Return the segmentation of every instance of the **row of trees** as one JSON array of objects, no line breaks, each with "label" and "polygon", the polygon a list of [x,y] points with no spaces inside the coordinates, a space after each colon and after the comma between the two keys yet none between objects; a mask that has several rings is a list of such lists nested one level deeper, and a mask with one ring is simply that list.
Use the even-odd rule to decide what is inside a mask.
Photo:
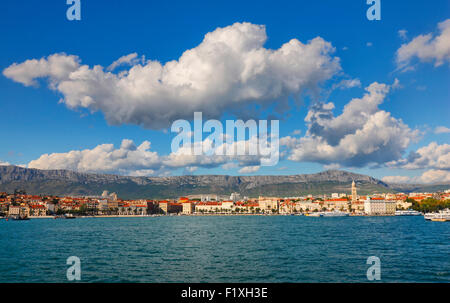
[{"label": "row of trees", "polygon": [[413,199],[407,198],[407,202],[413,203],[412,204],[411,208],[414,210],[425,213],[434,212],[448,208],[450,208],[450,200],[446,200],[444,201],[431,198],[428,198],[418,202]]}]

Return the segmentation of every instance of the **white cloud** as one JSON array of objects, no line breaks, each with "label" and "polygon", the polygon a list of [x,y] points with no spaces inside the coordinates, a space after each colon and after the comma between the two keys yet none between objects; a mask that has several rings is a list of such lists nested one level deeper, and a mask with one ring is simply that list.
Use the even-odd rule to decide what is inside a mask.
[{"label": "white cloud", "polygon": [[415,88],[419,91],[424,91],[428,88],[427,87],[423,85],[420,85]]},{"label": "white cloud", "polygon": [[[138,64],[141,59],[138,58],[138,54],[136,53],[132,53],[121,57],[117,60],[112,63],[107,69],[109,71],[111,71],[118,67],[122,65],[134,65]],[[145,60],[146,59],[142,58],[142,62],[145,62]]]},{"label": "white cloud", "polygon": [[396,61],[399,68],[405,70],[412,69],[409,65],[414,57],[415,58],[422,62],[434,62],[434,66],[439,66],[446,62],[450,62],[450,19],[448,19],[438,24],[439,34],[434,36],[433,34],[420,35],[416,37],[409,42],[404,44],[397,50],[396,57]]},{"label": "white cloud", "polygon": [[32,59],[19,64],[15,63],[10,66],[3,71],[3,75],[26,86],[37,86],[37,79],[45,77],[50,77],[50,87],[53,89],[57,89],[57,85],[68,78],[70,74],[80,68],[78,56],[70,56],[63,54],[55,54],[45,58],[41,58],[40,60]]},{"label": "white cloud", "polygon": [[29,168],[48,169],[64,169],[85,172],[117,173],[131,175],[147,175],[154,172],[154,169],[159,169],[161,165],[161,160],[157,153],[150,150],[150,141],[144,141],[140,146],[136,146],[133,141],[126,139],[122,141],[120,148],[115,149],[113,144],[105,144],[99,145],[92,149],[87,149],[79,151],[76,150],[65,153],[44,154],[39,159],[31,161],[28,165]]},{"label": "white cloud", "polygon": [[341,168],[341,165],[336,163],[333,163],[325,165],[322,167],[326,170],[335,170]]},{"label": "white cloud", "polygon": [[431,142],[429,145],[421,147],[416,151],[410,152],[406,159],[405,158],[387,163],[388,166],[401,168],[408,169],[429,169],[446,170],[450,170],[450,144],[445,144],[439,145],[435,142]]},{"label": "white cloud", "polygon": [[301,142],[301,139],[299,138],[288,136],[280,138],[280,146],[285,146],[289,148],[289,149],[294,148]]},{"label": "white cloud", "polygon": [[346,89],[356,87],[361,87],[361,83],[359,79],[345,79],[343,80],[342,80],[333,87],[334,88]]},{"label": "white cloud", "polygon": [[292,135],[300,135],[302,131],[299,129],[295,129],[292,133]]},{"label": "white cloud", "polygon": [[72,109],[85,107],[91,111],[101,111],[109,123],[114,125],[133,124],[155,129],[165,128],[176,119],[193,119],[193,111],[202,111],[205,118],[219,118],[225,111],[234,112],[258,105],[264,108],[276,102],[278,112],[285,112],[289,107],[288,96],[298,97],[304,90],[316,91],[320,84],[334,76],[341,70],[339,58],[331,56],[335,49],[330,43],[319,37],[313,39],[305,44],[294,38],[275,50],[263,48],[267,38],[264,26],[247,23],[236,23],[227,27],[219,28],[205,35],[204,39],[197,47],[185,51],[179,59],[162,64],[157,61],[148,60],[144,64],[136,63],[134,54],[121,58],[110,66],[111,69],[122,63],[136,64],[129,69],[119,73],[105,72],[103,66],[97,65],[91,67],[81,64],[79,57],[62,54],[55,54],[46,58],[29,60],[19,64],[14,63],[3,71],[4,76],[27,86],[37,84],[37,79],[48,78],[49,87],[63,95],[62,102]]},{"label": "white cloud", "polygon": [[406,40],[407,38],[407,30],[403,29],[402,29],[398,31],[398,34],[401,39]]},{"label": "white cloud", "polygon": [[[254,138],[249,140],[233,142],[229,144],[225,142],[210,155],[195,155],[192,148],[182,147],[176,151],[166,155],[161,155],[156,152],[150,150],[151,142],[145,141],[137,147],[132,140],[124,139],[119,148],[115,148],[113,144],[101,144],[91,149],[79,150],[74,150],[64,153],[54,153],[41,155],[38,159],[31,161],[28,165],[29,168],[45,169],[64,169],[82,172],[99,173],[109,173],[133,176],[138,176],[159,175],[170,172],[176,169],[182,168],[185,173],[194,173],[199,167],[206,168],[215,168],[220,166],[224,169],[232,169],[240,167],[248,167],[242,172],[247,172],[252,169],[256,171],[260,164],[262,159],[268,157],[260,155],[219,155],[220,148],[234,148],[240,145],[246,146],[248,150],[251,148],[257,148],[258,141]],[[198,144],[203,144],[203,151],[212,144],[206,139]]]},{"label": "white cloud", "polygon": [[[229,142],[224,141],[220,146],[214,146],[213,141],[206,137],[202,142],[196,142],[191,146],[182,146],[177,150],[172,152],[163,158],[163,164],[169,167],[175,167],[198,166],[209,168],[221,166],[225,169],[235,168],[235,162],[238,162],[238,166],[260,165],[264,160],[264,159],[269,160],[269,155],[263,155],[260,150],[257,135],[247,140]],[[266,152],[274,153],[272,155],[276,157],[279,151],[270,146]],[[194,151],[197,145],[204,153],[198,156]],[[244,155],[240,155],[235,152],[240,148],[248,154]],[[249,154],[250,150],[256,153],[254,154]],[[227,151],[231,151],[231,154],[227,154]]]},{"label": "white cloud", "polygon": [[400,89],[404,87],[400,84],[400,82],[398,78],[396,78],[395,77],[394,82],[391,86],[392,90]]},{"label": "white cloud", "polygon": [[236,163],[232,162],[228,163],[226,163],[221,166],[224,170],[228,170],[233,169],[238,167],[240,166]]},{"label": "white cloud", "polygon": [[450,173],[449,171],[441,170],[430,170],[425,172],[420,176],[418,180],[421,182],[426,183],[446,183],[450,182]]},{"label": "white cloud", "polygon": [[367,41],[366,46],[369,47],[373,46],[373,43],[372,42],[368,42]]},{"label": "white cloud", "polygon": [[437,183],[441,183],[441,184],[450,182],[450,171],[444,170],[436,170],[432,169],[432,170],[425,171],[422,175],[416,177],[398,176],[387,176],[381,179],[385,182],[390,183],[423,183],[428,184]]},{"label": "white cloud", "polygon": [[450,128],[443,126],[438,126],[440,127],[436,127],[434,131],[436,135],[437,134],[450,133]]},{"label": "white cloud", "polygon": [[184,171],[185,173],[190,174],[194,172],[199,168],[195,166],[189,166],[185,168]]},{"label": "white cloud", "polygon": [[239,171],[239,173],[245,173],[245,174],[257,172],[259,170],[260,166],[248,166],[241,168]]},{"label": "white cloud", "polygon": [[386,176],[382,178],[382,181],[388,183],[398,183],[396,184],[403,183],[410,183],[411,179],[410,177],[406,176]]},{"label": "white cloud", "polygon": [[7,162],[0,161],[0,166],[7,166],[11,164]]},{"label": "white cloud", "polygon": [[309,128],[306,135],[296,142],[289,137],[280,139],[280,143],[288,146],[292,149],[288,159],[296,161],[318,162],[324,164],[338,164],[344,166],[360,167],[371,163],[382,164],[386,162],[399,159],[408,145],[418,137],[418,131],[413,131],[399,119],[392,117],[390,113],[377,108],[384,100],[390,88],[390,85],[375,83],[366,88],[367,92],[362,98],[354,98],[345,106],[341,115],[335,117],[333,113],[334,103],[317,103],[311,107],[305,119]]}]

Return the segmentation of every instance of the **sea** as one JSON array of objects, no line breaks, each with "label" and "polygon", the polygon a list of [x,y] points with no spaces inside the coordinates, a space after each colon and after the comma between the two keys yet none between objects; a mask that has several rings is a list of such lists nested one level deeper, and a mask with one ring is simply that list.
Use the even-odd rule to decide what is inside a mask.
[{"label": "sea", "polygon": [[[73,256],[79,259],[79,282],[235,282],[400,282],[450,282],[450,222],[426,222],[422,216],[368,217],[249,216],[173,216],[122,218],[33,219],[27,221],[16,221],[0,219],[0,283],[69,282],[67,273],[73,264],[67,260]],[[369,280],[369,276],[373,278],[373,265],[379,272],[379,280]]]}]

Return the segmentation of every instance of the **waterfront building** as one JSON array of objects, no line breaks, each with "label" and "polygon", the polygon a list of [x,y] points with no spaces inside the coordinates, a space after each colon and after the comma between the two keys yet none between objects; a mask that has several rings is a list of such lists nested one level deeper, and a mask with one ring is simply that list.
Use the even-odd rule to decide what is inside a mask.
[{"label": "waterfront building", "polygon": [[119,203],[118,210],[118,215],[130,215],[132,210],[129,204],[125,203]]},{"label": "waterfront building", "polygon": [[107,200],[107,208],[111,210],[117,209],[118,207],[118,201],[116,200]]},{"label": "waterfront building", "polygon": [[229,199],[234,202],[236,202],[240,200],[240,194],[235,192],[231,194]]},{"label": "waterfront building", "polygon": [[47,208],[43,205],[30,205],[30,207],[29,212],[31,216],[46,216],[47,214]]},{"label": "waterfront building", "polygon": [[363,213],[364,211],[364,203],[366,202],[360,201],[354,201],[356,202],[351,202],[351,208],[353,212],[358,213]]},{"label": "waterfront building", "polygon": [[185,214],[190,214],[194,213],[195,209],[195,206],[193,202],[191,201],[184,201],[183,203],[182,201],[183,210],[182,208],[182,213]]},{"label": "waterfront building", "polygon": [[29,206],[19,205],[13,206],[15,205],[10,205],[9,207],[8,214],[9,216],[13,216],[28,217],[29,215]]},{"label": "waterfront building", "polygon": [[222,201],[221,206],[222,209],[225,210],[231,211],[234,205],[234,201]]},{"label": "waterfront building", "polygon": [[172,202],[165,200],[159,202],[159,207],[161,211],[165,214],[170,213],[175,213],[182,212],[183,208],[183,204],[179,203]]},{"label": "waterfront building", "polygon": [[58,211],[59,207],[57,203],[47,202],[46,204],[47,210],[51,213],[56,213]]},{"label": "waterfront building", "polygon": [[300,201],[296,202],[295,208],[300,211],[305,212],[317,210],[321,210],[322,206],[318,202],[314,202],[310,200],[303,200],[305,201]]},{"label": "waterfront building", "polygon": [[121,215],[146,215],[147,213],[147,206],[146,204],[138,205],[134,205],[126,203],[121,203],[118,208],[118,214]]},{"label": "waterfront building", "polygon": [[258,200],[259,208],[264,212],[269,212],[278,211],[279,209],[279,198],[273,197],[262,197],[260,196]]},{"label": "waterfront building", "polygon": [[131,206],[135,208],[133,210],[134,214],[135,215],[146,215],[147,213],[147,205],[145,204],[142,204],[138,205]]},{"label": "waterfront building", "polygon": [[98,200],[98,210],[102,213],[106,213],[109,209],[108,200],[104,199],[100,199],[102,200]]},{"label": "waterfront building", "polygon": [[291,200],[286,200],[282,202],[281,202],[279,206],[279,212],[280,214],[287,213],[292,213],[296,211],[298,211],[300,210],[296,208],[296,204],[295,203],[290,201]]},{"label": "waterfront building", "polygon": [[346,211],[348,210],[349,202],[347,199],[339,198],[335,198],[337,199],[329,199],[324,201],[323,206],[324,207],[329,210],[339,210]]},{"label": "waterfront building", "polygon": [[387,200],[380,198],[374,198],[372,199],[368,196],[364,203],[364,212],[368,215],[395,215],[396,207],[396,201],[391,200]]},{"label": "waterfront building", "polygon": [[199,202],[195,207],[195,212],[214,212],[219,211],[222,206],[222,203],[220,202],[210,201],[208,202]]},{"label": "waterfront building", "polygon": [[159,207],[162,212],[166,214],[168,213],[169,203],[169,201],[163,200],[164,201],[159,201]]}]

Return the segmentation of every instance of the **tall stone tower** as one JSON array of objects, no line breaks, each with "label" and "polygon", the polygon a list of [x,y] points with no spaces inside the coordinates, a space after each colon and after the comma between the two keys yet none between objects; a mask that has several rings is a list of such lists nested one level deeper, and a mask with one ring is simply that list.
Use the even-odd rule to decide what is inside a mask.
[{"label": "tall stone tower", "polygon": [[357,192],[356,185],[353,179],[352,184],[351,194],[352,196],[352,202],[356,202],[357,200]]}]

